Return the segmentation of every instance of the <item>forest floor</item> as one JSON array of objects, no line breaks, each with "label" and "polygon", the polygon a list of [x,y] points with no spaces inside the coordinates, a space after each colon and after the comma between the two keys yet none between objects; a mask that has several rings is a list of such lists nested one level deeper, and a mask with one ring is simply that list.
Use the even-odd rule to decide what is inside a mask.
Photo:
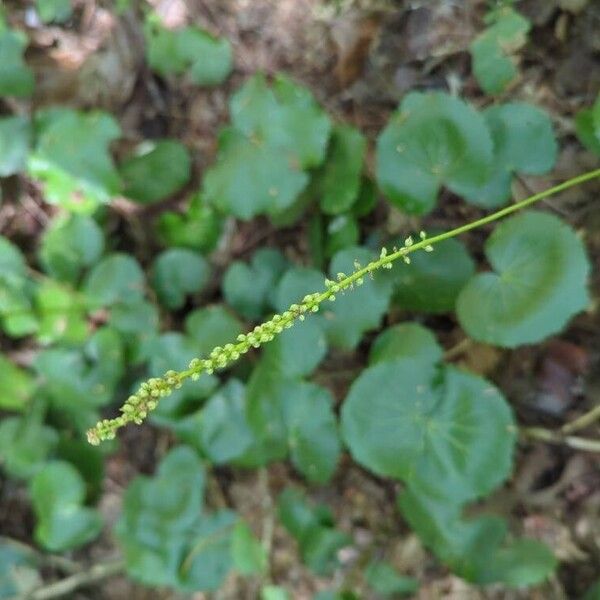
[{"label": "forest floor", "polygon": [[[493,102],[480,93],[470,73],[469,43],[482,26],[484,0],[381,1],[271,0],[156,0],[152,2],[168,24],[195,23],[230,40],[234,48],[235,72],[226,85],[208,91],[155,77],[143,64],[141,21],[130,13],[118,20],[105,2],[78,0],[85,13],[74,30],[43,26],[32,27],[33,46],[29,58],[39,83],[33,102],[37,107],[56,103],[81,107],[105,107],[118,117],[125,134],[119,153],[148,137],[176,137],[192,150],[197,174],[214,159],[218,128],[227,121],[227,98],[250,74],[284,72],[308,86],[335,119],[358,126],[372,142],[405,92],[412,89],[453,88],[479,107]],[[563,562],[554,579],[532,592],[509,591],[500,586],[485,590],[468,586],[437,563],[401,520],[395,506],[397,485],[374,478],[345,458],[333,480],[315,496],[333,507],[338,526],[353,535],[358,551],[368,557],[376,545],[400,571],[417,577],[422,583],[417,600],[577,599],[600,573],[600,456],[528,441],[520,446],[515,474],[509,485],[482,505],[508,518],[514,532],[547,541]],[[534,22],[529,43],[522,54],[521,77],[504,96],[529,101],[548,110],[556,126],[561,150],[557,166],[549,176],[519,179],[513,191],[518,199],[595,166],[594,158],[581,148],[573,133],[572,117],[579,109],[592,103],[600,87],[600,4],[596,1],[523,0],[517,7]],[[555,427],[600,401],[600,322],[596,311],[578,316],[563,335],[537,347],[506,351],[464,341],[454,319],[446,316],[420,319],[432,328],[450,351],[449,359],[491,379],[502,388],[524,425]],[[217,468],[210,501],[232,505],[260,531],[273,516],[272,500],[296,475],[285,465],[277,464],[259,473]],[[124,487],[137,473],[150,473],[170,443],[170,434],[146,427],[126,430],[120,451],[109,459],[101,509],[108,524],[117,519]],[[260,245],[278,246],[290,258],[301,262],[308,254],[301,228],[276,229],[265,219],[235,226],[214,260],[221,269],[233,259],[246,259]],[[585,196],[577,189],[545,204],[583,234],[593,265],[593,295],[597,299],[600,286],[600,186],[590,186]],[[315,577],[299,563],[296,547],[279,526],[274,526],[271,577],[303,600],[332,583]],[[114,235],[118,245],[144,261],[153,245],[147,225],[166,204],[139,209],[125,202],[116,205]],[[51,208],[40,206],[32,189],[30,198],[12,213],[9,202],[0,208],[0,231],[23,247],[32,249]],[[7,482],[0,496],[0,522],[3,533],[32,544],[32,516],[20,500],[20,491]],[[361,353],[333,353],[316,375],[342,398],[361,367]],[[180,598],[171,592],[150,591],[118,576],[72,597],[120,600]],[[449,229],[474,217],[478,211],[446,193],[438,208],[424,221],[428,229]],[[367,229],[397,233],[407,228],[407,217],[382,203],[367,222]],[[251,600],[257,592],[233,577],[214,598]],[[82,555],[88,560],[101,561],[114,554],[114,542],[107,538]],[[473,232],[464,238],[477,257],[485,232]],[[344,554],[342,564],[358,565],[364,557]],[[340,571],[348,584],[357,576],[354,566]],[[366,163],[373,169],[373,143]],[[186,190],[197,188],[198,178]]]}]

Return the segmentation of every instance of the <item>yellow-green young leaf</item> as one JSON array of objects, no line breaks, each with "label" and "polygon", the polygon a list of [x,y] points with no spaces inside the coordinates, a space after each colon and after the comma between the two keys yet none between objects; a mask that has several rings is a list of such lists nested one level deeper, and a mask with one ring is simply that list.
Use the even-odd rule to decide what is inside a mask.
[{"label": "yellow-green young leaf", "polygon": [[73,212],[92,213],[99,204],[107,203],[121,190],[121,182],[109,151],[109,144],[121,136],[120,126],[110,114],[101,111],[83,112],[65,108],[55,108],[37,112],[35,121],[36,144],[29,158],[28,168],[31,175],[44,183],[45,198],[49,202],[60,205]]},{"label": "yellow-green young leaf", "polygon": [[423,93],[413,92],[406,96],[377,141],[376,164],[377,183],[390,201],[407,213],[420,215],[429,213],[435,206],[441,185],[453,186],[480,185],[486,181],[492,165],[492,141],[483,117],[472,107],[456,97],[440,92]]},{"label": "yellow-green young leaf", "polygon": [[186,318],[185,327],[189,337],[196,343],[198,356],[208,356],[214,347],[222,346],[235,340],[238,335],[243,332],[243,327],[240,321],[235,317],[223,306],[212,306],[205,308],[196,310],[190,313]]},{"label": "yellow-green young leaf", "polygon": [[478,36],[470,46],[474,74],[481,88],[488,94],[500,94],[517,76],[516,60],[515,53],[525,45],[530,27],[530,21],[509,7],[504,7],[490,14],[490,20],[494,23]]},{"label": "yellow-green young leaf", "polygon": [[510,472],[516,435],[516,429],[510,408],[498,390],[485,380],[450,367],[443,368],[437,374],[417,360],[405,358],[380,363],[364,371],[353,384],[342,408],[342,424],[343,436],[355,460],[378,475],[401,479],[411,486],[456,503],[476,499],[490,492],[503,482]]},{"label": "yellow-green young leaf", "polygon": [[54,278],[72,283],[76,282],[84,268],[92,266],[101,257],[105,242],[103,232],[97,223],[89,216],[73,214],[72,215],[60,216],[53,220],[44,232],[38,254],[41,263],[45,271]]},{"label": "yellow-green young leaf", "polygon": [[163,212],[160,216],[157,223],[157,230],[163,244],[167,246],[185,247],[203,252],[208,252],[214,249],[222,233],[223,217],[211,206],[205,202],[202,194],[198,193],[192,197],[189,205],[183,214],[169,211]]},{"label": "yellow-green young leaf", "polygon": [[83,292],[88,298],[90,305],[100,307],[112,306],[119,303],[134,303],[141,300],[144,292],[144,274],[138,262],[130,256],[120,253],[115,253],[107,256],[94,266],[86,278],[83,285]]},{"label": "yellow-green young leaf", "polygon": [[33,506],[37,519],[35,534],[36,540],[44,547],[52,551],[62,551],[78,547],[92,540],[99,534],[102,527],[102,521],[98,512],[82,506],[85,499],[85,483],[75,468],[66,462],[56,461],[49,463],[35,475],[31,482],[30,490]]},{"label": "yellow-green young leaf", "polygon": [[534,343],[562,330],[572,316],[585,309],[589,301],[587,286],[589,265],[582,242],[571,228],[553,215],[536,212],[528,212],[513,217],[499,225],[488,239],[485,248],[486,255],[494,271],[475,275],[463,289],[457,301],[457,312],[461,325],[472,338],[487,343],[508,347]]},{"label": "yellow-green young leaf", "polygon": [[448,239],[436,245],[433,252],[417,252],[411,255],[411,261],[409,265],[399,264],[392,272],[394,283],[393,301],[402,309],[433,313],[444,313],[454,310],[457,298],[461,290],[475,272],[475,264],[469,253],[462,242],[454,239]]},{"label": "yellow-green young leaf", "polygon": [[6,238],[0,236],[0,324],[2,328],[9,336],[18,337],[30,334],[36,331],[38,326],[37,320],[33,312],[32,299],[33,286],[28,277],[26,262],[20,250]]},{"label": "yellow-green young leaf", "polygon": [[284,588],[280,586],[268,585],[261,589],[261,600],[290,600],[290,596]]},{"label": "yellow-green young leaf", "polygon": [[[225,273],[222,284],[223,294],[227,303],[241,315],[250,320],[256,320],[264,316],[268,306],[273,304],[274,289],[288,265],[286,258],[278,250],[270,248],[263,248],[254,253],[249,264],[239,261],[232,262]],[[283,307],[277,306],[281,311],[288,309],[289,303]]]},{"label": "yellow-green young leaf", "polygon": [[206,174],[204,188],[207,199],[222,211],[247,220],[258,214],[277,215],[290,208],[309,181],[307,169],[318,166],[324,159],[331,126],[329,119],[308,91],[283,76],[277,76],[272,86],[268,85],[264,76],[260,74],[250,79],[232,98],[230,105],[233,126],[224,129],[219,136],[219,152],[217,162]]},{"label": "yellow-green young leaf", "polygon": [[0,353],[0,408],[4,410],[23,410],[31,396],[34,388],[34,381],[27,371],[18,367]]},{"label": "yellow-green young leaf", "polygon": [[26,97],[32,94],[34,87],[34,75],[32,71],[26,64],[23,58],[24,52],[28,44],[26,35],[22,32],[16,31],[0,26],[0,96],[7,96]]},{"label": "yellow-green young leaf", "polygon": [[264,573],[267,567],[268,559],[266,552],[260,541],[256,538],[248,525],[243,521],[239,521],[234,528],[232,542],[232,552],[235,568],[244,575],[248,575]]},{"label": "yellow-green young leaf", "polygon": [[6,177],[17,173],[25,169],[30,148],[31,133],[30,128],[30,123],[27,118],[19,116],[0,118],[0,177]]},{"label": "yellow-green young leaf", "polygon": [[134,201],[145,204],[151,204],[168,198],[177,192],[188,183],[191,173],[191,158],[185,146],[176,140],[163,139],[155,141],[142,143],[133,154],[120,165],[119,170],[124,186],[123,194]]},{"label": "yellow-green young leaf", "polygon": [[162,252],[153,262],[151,280],[154,289],[160,302],[166,307],[172,310],[181,308],[184,304],[187,296],[199,291],[207,284],[210,274],[210,269],[207,261],[203,256],[189,249],[175,248]]},{"label": "yellow-green young leaf", "polygon": [[46,279],[38,286],[35,293],[35,304],[38,316],[37,338],[40,343],[47,344],[59,341],[78,344],[84,341],[88,335],[89,329],[86,317],[86,302],[84,297],[76,294],[70,289],[51,279]]},{"label": "yellow-green young leaf", "polygon": [[321,190],[320,205],[323,212],[327,214],[338,214],[348,211],[357,198],[360,188],[364,155],[366,148],[366,140],[359,130],[353,127],[345,125],[337,125],[332,132],[329,154],[324,165],[320,186]]},{"label": "yellow-green young leaf", "polygon": [[557,153],[557,145],[550,117],[541,109],[525,103],[514,102],[489,108],[483,113],[491,133],[494,144],[494,165],[488,180],[481,186],[458,185],[452,186],[452,190],[473,204],[486,208],[493,208],[503,204],[510,198],[513,173],[517,172],[534,175],[546,173],[552,169],[556,161]]},{"label": "yellow-green young leaf", "polygon": [[376,338],[371,347],[369,357],[369,364],[374,365],[381,362],[392,361],[401,358],[410,358],[416,361],[425,368],[434,368],[442,360],[443,351],[432,332],[428,329],[416,323],[401,323],[387,329]]},{"label": "yellow-green young leaf", "polygon": [[592,108],[582,110],[575,116],[575,123],[577,135],[584,146],[593,153],[600,155],[600,93]]}]

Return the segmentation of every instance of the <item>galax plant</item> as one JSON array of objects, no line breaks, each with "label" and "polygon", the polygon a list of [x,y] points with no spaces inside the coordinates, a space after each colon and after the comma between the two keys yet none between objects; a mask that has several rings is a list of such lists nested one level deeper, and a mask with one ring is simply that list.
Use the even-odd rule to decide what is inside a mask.
[{"label": "galax plant", "polygon": [[[217,156],[183,210],[158,211],[154,233],[162,249],[141,264],[108,235],[112,200],[118,194],[143,207],[172,197],[189,183],[193,164],[186,146],[174,139],[147,140],[116,163],[110,145],[123,136],[117,120],[108,113],[59,107],[0,117],[0,176],[18,176],[35,182],[56,211],[34,252],[27,255],[6,238],[0,236],[0,330],[16,350],[24,343],[32,362],[16,365],[17,352],[0,356],[0,409],[12,414],[0,421],[0,463],[6,475],[27,485],[36,519],[35,539],[46,551],[63,553],[93,541],[104,527],[99,512],[90,506],[100,495],[105,458],[117,448],[119,428],[149,419],[176,440],[151,477],[138,475],[127,487],[115,533],[124,559],[97,567],[98,578],[123,571],[138,582],[187,592],[219,589],[231,571],[255,579],[265,600],[293,597],[271,580],[269,527],[259,540],[248,523],[225,504],[215,511],[204,499],[213,468],[257,469],[266,490],[267,464],[287,460],[310,487],[323,485],[332,479],[344,448],[358,465],[377,477],[399,482],[397,504],[400,515],[442,563],[468,582],[523,587],[544,584],[558,566],[551,549],[481,508],[475,517],[466,515],[473,503],[483,501],[511,477],[519,436],[598,452],[600,442],[576,435],[600,412],[596,408],[559,430],[520,427],[502,391],[485,378],[455,366],[430,329],[431,315],[442,315],[467,340],[508,349],[540,342],[564,330],[574,316],[590,308],[588,281],[590,267],[581,236],[553,212],[531,209],[535,203],[600,177],[600,168],[515,202],[516,178],[550,175],[559,149],[550,116],[524,100],[499,101],[518,76],[518,50],[526,44],[530,23],[506,4],[488,14],[487,28],[470,44],[474,75],[484,92],[497,96],[481,110],[445,91],[407,93],[376,140],[374,173],[365,169],[366,139],[355,126],[333,122],[308,90],[284,75],[250,77],[230,99],[230,123],[219,132]],[[420,582],[394,570],[385,547],[372,547],[359,577],[339,577],[339,550],[356,542],[336,525],[330,508],[314,505],[299,486],[284,489],[272,509],[297,544],[302,562],[332,586],[315,598],[347,600],[368,589],[384,597],[415,593]],[[174,85],[182,77],[188,85],[215,86],[225,81],[232,67],[231,45],[195,27],[169,31],[148,11],[144,31],[148,67]],[[257,249],[248,260],[233,260],[219,280],[210,257],[236,218],[245,222],[260,215],[278,229],[302,223],[307,251],[300,266],[274,247]],[[0,67],[0,95],[28,98],[36,82],[23,58],[28,39],[0,21],[0,52],[11,68]],[[0,598],[23,591],[13,573],[40,568],[38,554],[0,540]],[[344,398],[334,398],[323,363],[327,353],[369,355]],[[445,233],[432,228],[427,216],[448,199],[467,204],[476,218]],[[600,99],[574,119],[578,137],[590,152],[600,155]],[[405,216],[399,234],[389,235],[367,224],[377,203]],[[70,4],[39,2],[40,15],[57,26],[71,18]],[[469,249],[480,248],[481,236],[487,267],[479,271]],[[110,419],[117,399],[127,397],[119,416]]]}]

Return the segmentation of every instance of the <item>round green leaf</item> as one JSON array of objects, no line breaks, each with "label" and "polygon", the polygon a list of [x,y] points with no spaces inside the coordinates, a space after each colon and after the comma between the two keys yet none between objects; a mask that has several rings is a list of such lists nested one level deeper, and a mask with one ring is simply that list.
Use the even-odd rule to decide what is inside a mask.
[{"label": "round green leaf", "polygon": [[484,183],[492,165],[492,140],[483,118],[474,108],[457,98],[438,91],[426,94],[414,92],[406,96],[401,105],[377,140],[376,171],[378,184],[389,200],[406,212],[412,214],[426,214],[434,208],[441,185],[479,185]]},{"label": "round green leaf", "polygon": [[410,358],[416,361],[425,368],[434,367],[440,362],[443,356],[443,350],[430,330],[416,323],[402,323],[387,329],[376,338],[371,347],[368,364],[372,365],[382,362],[394,360],[401,358]]},{"label": "round green leaf", "polygon": [[288,391],[282,399],[283,420],[285,424],[292,463],[306,478],[309,482],[322,484],[328,481],[334,473],[340,455],[340,444],[335,416],[333,412],[333,399],[328,390],[310,383],[299,382],[288,385]]},{"label": "round green leaf", "polygon": [[254,437],[246,418],[246,395],[244,386],[238,380],[232,379],[211,397],[202,411],[200,434],[203,449],[211,461],[217,464],[227,463],[241,456],[250,448],[254,441]]},{"label": "round green leaf", "polygon": [[327,237],[325,245],[325,253],[327,257],[331,257],[348,246],[354,246],[358,243],[360,235],[359,225],[353,216],[349,214],[340,214],[331,220],[328,225],[326,231]]},{"label": "round green leaf", "polygon": [[17,173],[24,170],[27,162],[27,156],[29,152],[31,134],[30,129],[30,123],[27,118],[19,116],[7,117],[0,118],[0,177],[6,177]]},{"label": "round green leaf", "polygon": [[394,269],[392,273],[394,280],[394,300],[402,309],[434,313],[444,313],[454,310],[457,298],[461,290],[475,272],[475,265],[466,248],[459,240],[449,239],[435,245],[434,252],[419,251],[411,254],[411,263],[407,265],[401,264]]},{"label": "round green leaf", "polygon": [[[334,302],[329,302],[320,309],[323,316],[322,322],[329,342],[332,346],[347,349],[355,348],[364,333],[379,326],[383,316],[387,311],[391,293],[391,281],[384,273],[380,273],[372,279],[366,276],[362,285],[353,290],[349,290],[344,293],[337,294]],[[342,250],[333,257],[330,267],[330,278],[335,281],[338,273],[350,274],[355,268],[354,263],[357,261],[364,266],[374,258],[373,253],[365,248],[353,247]]]},{"label": "round green leaf", "polygon": [[85,498],[85,483],[75,468],[68,463],[56,461],[47,464],[42,470],[35,475],[31,483],[31,496],[34,509],[38,520],[35,531],[35,536],[38,542],[51,551],[63,551],[80,546],[92,540],[99,534],[102,527],[102,520],[97,512],[81,506]]},{"label": "round green leaf", "polygon": [[61,280],[75,283],[83,268],[93,265],[100,257],[104,249],[104,234],[96,221],[87,216],[74,214],[67,216],[59,217],[51,222],[50,226],[44,232],[39,252],[39,259],[45,271],[51,276]]},{"label": "round green leaf", "polygon": [[209,265],[203,256],[189,249],[176,248],[163,251],[155,260],[152,269],[152,284],[161,303],[169,309],[178,309],[184,305],[186,296],[197,292],[205,286],[208,280],[210,273]]},{"label": "round green leaf", "polygon": [[350,209],[357,197],[361,186],[361,177],[364,155],[366,148],[366,140],[360,131],[350,126],[340,125],[334,128],[332,132],[330,152],[323,169],[321,184],[321,192],[320,203],[322,211],[327,214],[337,214],[345,212]]},{"label": "round green leaf", "polygon": [[259,214],[281,212],[290,207],[308,182],[308,176],[291,163],[289,159],[279,148],[251,139],[233,128],[223,130],[219,136],[219,151],[216,163],[205,173],[204,184],[204,193],[207,199],[223,212],[247,221]]},{"label": "round green leaf", "polygon": [[48,24],[53,22],[58,23],[63,23],[69,20],[72,14],[72,9],[71,0],[36,0],[36,8],[42,22]]},{"label": "round green leaf", "polygon": [[513,217],[499,225],[488,239],[485,248],[486,255],[495,272],[479,274],[472,278],[459,295],[457,303],[457,312],[461,325],[473,339],[505,347],[510,347],[537,342],[563,329],[571,317],[584,309],[588,303],[587,281],[589,265],[582,242],[570,228],[556,217],[547,213],[527,212]]},{"label": "round green leaf", "polygon": [[235,343],[237,337],[243,330],[242,324],[229,312],[222,306],[212,306],[205,308],[196,310],[189,314],[186,319],[185,328],[190,338],[194,340],[197,350],[198,356],[207,356],[217,346],[223,346],[228,343]]},{"label": "round green leaf", "polygon": [[21,479],[29,479],[38,472],[46,463],[47,458],[58,442],[58,436],[55,430],[43,424],[43,418],[35,412],[26,416],[4,418],[0,423],[0,465],[5,472],[12,477]]},{"label": "round green leaf", "polygon": [[61,205],[71,211],[81,213],[91,213],[100,203],[107,203],[120,191],[121,182],[109,151],[109,144],[121,136],[120,127],[114,118],[108,113],[96,111],[86,113],[64,108],[55,108],[37,112],[35,120],[36,136],[36,144],[29,158],[28,168],[31,175],[44,183],[45,198],[49,202]]},{"label": "round green leaf", "polygon": [[461,503],[481,497],[496,488],[508,475],[512,466],[512,454],[516,438],[516,427],[509,407],[501,395],[488,381],[447,366],[438,377],[432,376],[432,371],[415,360],[405,358],[380,363],[364,371],[354,383],[342,408],[342,425],[344,438],[357,462],[379,475],[401,479],[412,487],[456,503]]},{"label": "round green leaf", "polygon": [[33,91],[35,83],[33,71],[27,65],[24,60],[23,55],[28,44],[27,36],[23,32],[11,30],[2,25],[0,32],[0,95],[5,96],[27,97],[31,95]]},{"label": "round green leaf", "polygon": [[120,253],[115,253],[107,256],[94,266],[84,282],[83,291],[92,305],[101,307],[113,305],[119,303],[133,303],[138,301],[142,298],[144,290],[144,273],[136,260],[127,255]]}]

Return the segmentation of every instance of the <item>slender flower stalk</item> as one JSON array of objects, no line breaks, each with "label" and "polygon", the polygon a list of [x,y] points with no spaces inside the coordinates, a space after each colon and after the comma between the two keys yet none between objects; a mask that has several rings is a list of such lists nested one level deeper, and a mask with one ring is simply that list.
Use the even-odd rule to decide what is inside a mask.
[{"label": "slender flower stalk", "polygon": [[187,370],[179,371],[168,370],[162,377],[152,378],[142,384],[136,393],[130,396],[120,410],[122,414],[114,419],[104,419],[86,433],[90,444],[97,445],[102,441],[114,438],[118,429],[130,423],[141,424],[151,410],[156,408],[159,401],[181,387],[186,379],[197,380],[202,373],[210,374],[231,364],[249,351],[271,341],[284,330],[290,328],[298,321],[303,321],[309,314],[319,312],[322,302],[335,300],[336,294],[345,292],[363,284],[365,276],[371,276],[380,269],[391,269],[394,262],[400,260],[410,265],[409,254],[421,250],[429,252],[434,249],[435,244],[495,221],[522,209],[538,201],[585,182],[600,177],[600,169],[580,175],[482,218],[449,231],[429,238],[422,231],[418,242],[409,237],[401,248],[394,248],[390,254],[386,248],[382,249],[378,259],[371,261],[365,267],[355,262],[355,270],[349,276],[339,272],[335,281],[325,279],[325,290],[307,295],[299,303],[291,305],[288,310],[255,327],[251,332],[239,335],[234,342],[214,348],[207,358],[193,358]]}]

